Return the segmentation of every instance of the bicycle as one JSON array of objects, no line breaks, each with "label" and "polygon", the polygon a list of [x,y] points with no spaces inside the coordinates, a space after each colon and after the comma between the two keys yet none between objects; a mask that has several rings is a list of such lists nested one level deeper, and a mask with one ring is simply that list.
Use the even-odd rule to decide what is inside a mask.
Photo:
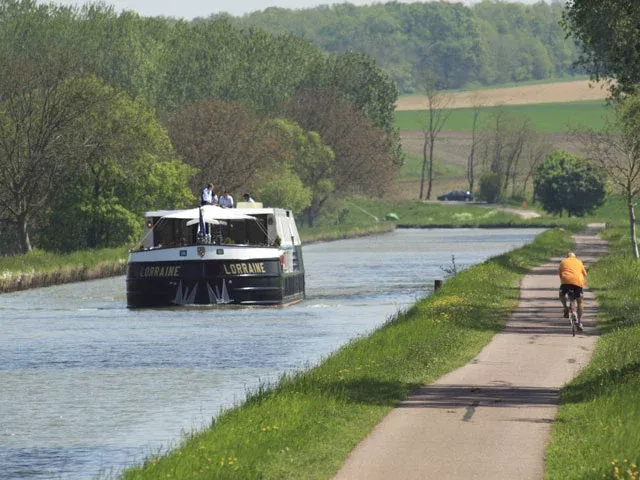
[{"label": "bicycle", "polygon": [[570,290],[567,294],[569,301],[569,318],[572,332],[572,336],[575,336],[576,330],[581,330],[579,320],[578,320],[576,308],[577,302],[576,298]]}]

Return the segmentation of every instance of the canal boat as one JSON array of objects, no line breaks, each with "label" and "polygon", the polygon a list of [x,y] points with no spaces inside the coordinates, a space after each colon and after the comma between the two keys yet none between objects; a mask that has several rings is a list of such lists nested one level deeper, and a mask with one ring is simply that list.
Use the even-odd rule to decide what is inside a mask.
[{"label": "canal boat", "polygon": [[146,213],[143,237],[140,247],[130,251],[126,273],[127,306],[131,308],[194,305],[287,305],[302,300],[305,295],[305,284],[301,242],[293,214],[290,210],[275,208],[263,208],[261,203],[238,203],[238,208],[222,208],[218,206],[207,205],[192,209],[151,211]]}]

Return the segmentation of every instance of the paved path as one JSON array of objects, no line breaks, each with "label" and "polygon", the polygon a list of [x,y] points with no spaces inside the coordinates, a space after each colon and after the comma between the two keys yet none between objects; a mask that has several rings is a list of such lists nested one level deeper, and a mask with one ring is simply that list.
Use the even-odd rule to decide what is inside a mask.
[{"label": "paved path", "polygon": [[[589,361],[597,336],[593,323],[596,307],[594,297],[586,290],[584,322],[586,331],[573,338],[557,297],[557,266],[561,258],[554,258],[551,262],[535,269],[521,281],[521,302],[503,332],[497,334],[475,359],[465,366],[418,390],[395,408],[350,455],[335,479],[433,480],[454,479],[511,480],[542,479],[544,471],[544,451],[556,410],[559,390]],[[606,251],[606,243],[596,237],[602,226],[593,225],[582,235],[576,236],[576,253],[587,267]]]}]

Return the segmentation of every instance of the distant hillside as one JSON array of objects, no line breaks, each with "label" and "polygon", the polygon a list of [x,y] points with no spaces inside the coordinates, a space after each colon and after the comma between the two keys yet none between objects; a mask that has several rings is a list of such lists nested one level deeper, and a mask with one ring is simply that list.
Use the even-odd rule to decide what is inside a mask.
[{"label": "distant hillside", "polygon": [[327,51],[342,53],[351,50],[367,53],[375,58],[378,64],[392,76],[402,93],[419,93],[423,71],[428,70],[437,73],[443,88],[452,89],[474,86],[566,77],[575,74],[572,65],[577,56],[577,50],[572,41],[565,39],[565,34],[559,24],[563,9],[562,2],[555,0],[550,5],[542,1],[532,5],[485,1],[471,7],[443,2],[402,4],[396,2],[366,6],[355,6],[347,3],[304,10],[273,8],[231,19],[235,23],[244,27],[260,27],[278,35],[292,34],[304,37]]}]

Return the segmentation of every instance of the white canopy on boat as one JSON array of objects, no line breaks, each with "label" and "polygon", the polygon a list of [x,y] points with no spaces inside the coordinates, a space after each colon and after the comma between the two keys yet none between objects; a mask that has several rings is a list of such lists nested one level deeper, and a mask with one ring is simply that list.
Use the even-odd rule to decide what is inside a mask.
[{"label": "white canopy on boat", "polygon": [[199,220],[200,212],[200,208],[202,208],[203,219],[208,223],[215,223],[210,220],[255,220],[255,217],[226,208],[210,205],[206,205],[201,207],[191,209],[170,211],[170,210],[147,212],[146,217],[159,217],[169,219],[174,219]]},{"label": "white canopy on boat", "polygon": [[[225,225],[228,223],[225,221],[218,220],[212,219],[205,219],[204,221],[209,224],[216,225]],[[189,226],[199,223],[199,219],[191,219],[186,222],[186,225]]]}]

